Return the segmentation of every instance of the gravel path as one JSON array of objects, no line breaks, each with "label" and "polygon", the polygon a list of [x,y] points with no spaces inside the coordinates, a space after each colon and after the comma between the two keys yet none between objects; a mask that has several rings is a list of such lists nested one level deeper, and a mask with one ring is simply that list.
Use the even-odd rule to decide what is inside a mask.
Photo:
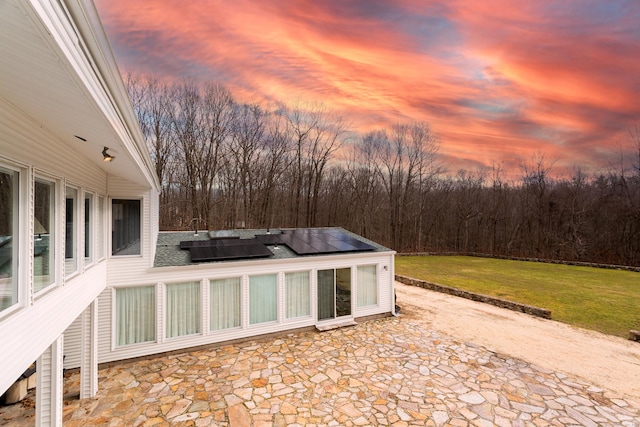
[{"label": "gravel path", "polygon": [[640,403],[640,343],[572,326],[552,320],[547,320],[473,301],[415,287],[396,282],[397,301],[405,315],[418,317],[433,328],[461,340],[475,343],[493,351],[521,359],[548,369],[574,375],[605,389],[618,393]]}]

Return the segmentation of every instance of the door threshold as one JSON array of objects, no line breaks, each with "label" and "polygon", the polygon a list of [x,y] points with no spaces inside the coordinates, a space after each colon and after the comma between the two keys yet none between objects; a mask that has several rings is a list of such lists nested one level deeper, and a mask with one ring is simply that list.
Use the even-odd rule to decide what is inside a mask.
[{"label": "door threshold", "polygon": [[316,329],[321,332],[340,328],[345,327],[356,326],[357,322],[356,321],[352,319],[342,321],[329,323],[330,324],[322,324],[316,325]]}]

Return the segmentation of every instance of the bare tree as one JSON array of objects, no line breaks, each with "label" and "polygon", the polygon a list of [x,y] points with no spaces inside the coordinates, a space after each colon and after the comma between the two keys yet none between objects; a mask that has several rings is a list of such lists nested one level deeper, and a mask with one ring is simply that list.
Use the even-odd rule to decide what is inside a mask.
[{"label": "bare tree", "polygon": [[256,167],[260,162],[264,153],[262,149],[265,136],[267,114],[257,105],[240,104],[236,106],[236,110],[231,128],[231,136],[228,147],[228,154],[235,165],[234,174],[239,183],[238,187],[241,193],[241,215],[234,215],[234,222],[240,221],[244,227],[254,227],[254,213],[255,193],[258,183],[256,179],[257,172]]},{"label": "bare tree", "polygon": [[291,105],[279,104],[279,113],[285,117],[293,143],[293,157],[292,182],[291,193],[293,222],[293,226],[313,226],[315,222],[315,211],[318,206],[318,193],[322,180],[322,175],[331,157],[343,144],[341,138],[346,130],[346,126],[342,118],[336,116],[321,104],[308,104],[299,101]]},{"label": "bare tree", "polygon": [[126,84],[130,97],[153,161],[155,165],[155,170],[161,184],[160,204],[161,208],[160,222],[162,227],[174,222],[171,210],[171,195],[177,163],[174,140],[171,122],[173,101],[172,87],[159,81],[157,77],[151,76],[140,77],[129,73],[126,78]]},{"label": "bare tree", "polygon": [[292,139],[285,119],[281,114],[272,113],[268,114],[267,126],[261,149],[263,154],[255,166],[260,198],[259,207],[259,222],[268,228],[274,227],[276,218],[276,206],[278,206],[277,210],[280,214],[277,224],[286,225],[286,214],[281,207],[286,206],[284,197],[278,198],[278,194],[282,195],[287,193],[284,177],[292,165],[293,159],[290,155]]},{"label": "bare tree", "polygon": [[[394,248],[404,249],[405,230],[412,211],[414,214],[421,209],[420,200],[421,190],[420,186],[424,184],[438,148],[436,140],[428,125],[424,123],[414,123],[409,125],[399,124],[392,127],[390,136],[385,130],[375,132],[365,136],[369,144],[376,154],[376,168],[387,197],[389,213],[389,240]],[[417,200],[419,206],[414,206]]]}]

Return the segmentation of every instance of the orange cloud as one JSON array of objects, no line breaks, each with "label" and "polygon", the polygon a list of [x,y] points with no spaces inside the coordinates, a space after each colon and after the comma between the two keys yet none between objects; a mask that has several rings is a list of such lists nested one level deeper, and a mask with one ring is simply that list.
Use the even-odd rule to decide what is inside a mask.
[{"label": "orange cloud", "polygon": [[361,132],[403,121],[427,121],[441,135],[442,155],[452,169],[473,168],[502,161],[512,166],[540,151],[566,169],[577,165],[593,169],[606,165],[601,153],[616,150],[622,134],[640,119],[640,63],[636,52],[640,42],[640,4],[634,1],[604,2],[597,0],[543,0],[526,4],[504,0],[394,0],[323,1],[287,0],[276,2],[203,0],[184,2],[157,0],[134,2],[126,0],[95,0],[122,70],[157,74],[165,78],[183,78],[221,82],[242,99],[269,101],[297,98],[323,102],[349,119]]}]

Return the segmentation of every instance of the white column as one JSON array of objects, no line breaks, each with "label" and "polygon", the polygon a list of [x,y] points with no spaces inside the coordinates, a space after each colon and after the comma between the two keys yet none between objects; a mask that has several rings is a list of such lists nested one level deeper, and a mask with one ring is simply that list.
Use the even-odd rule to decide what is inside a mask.
[{"label": "white column", "polygon": [[97,339],[98,307],[97,300],[94,300],[84,311],[81,315],[81,323],[82,327],[81,338],[80,395],[80,399],[94,397],[97,392],[98,376],[97,349]]},{"label": "white column", "polygon": [[61,335],[56,339],[38,359],[37,366],[36,407],[36,426],[62,426],[63,377],[63,336]]}]

